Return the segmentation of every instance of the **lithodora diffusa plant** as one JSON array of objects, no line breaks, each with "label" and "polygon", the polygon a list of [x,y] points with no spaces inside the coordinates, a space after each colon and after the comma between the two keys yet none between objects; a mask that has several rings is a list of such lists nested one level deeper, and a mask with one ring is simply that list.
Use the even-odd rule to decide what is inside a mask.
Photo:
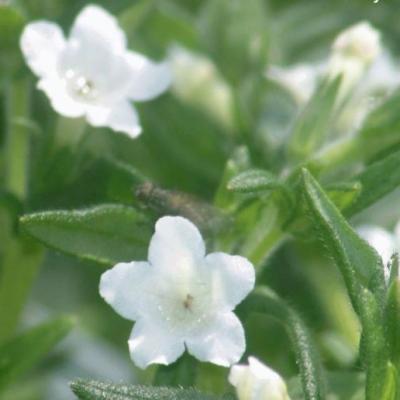
[{"label": "lithodora diffusa plant", "polygon": [[[268,400],[396,400],[400,398],[400,302],[398,236],[368,225],[380,224],[391,230],[399,218],[397,190],[400,183],[400,65],[396,60],[396,44],[400,39],[390,2],[317,4],[311,1],[219,0],[196,1],[164,0],[112,1],[104,7],[79,0],[25,0],[0,3],[0,100],[1,114],[0,185],[0,397],[9,400],[76,398],[88,400],[204,400],[209,399]],[[53,320],[38,322],[38,315],[57,314]],[[71,380],[69,396],[57,388],[58,381],[68,391],[66,380]],[[65,351],[53,346],[67,336]],[[60,309],[72,311],[72,315],[59,315]],[[84,341],[84,332],[90,332],[90,341]]]}]

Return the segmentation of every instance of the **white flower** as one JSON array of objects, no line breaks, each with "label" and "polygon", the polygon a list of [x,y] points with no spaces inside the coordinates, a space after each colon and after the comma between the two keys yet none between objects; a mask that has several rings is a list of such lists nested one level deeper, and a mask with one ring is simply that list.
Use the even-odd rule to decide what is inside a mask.
[{"label": "white flower", "polygon": [[[360,22],[346,29],[337,36],[333,43],[331,53],[328,60],[323,60],[317,63],[301,64],[285,67],[271,66],[267,72],[267,77],[277,82],[287,89],[300,104],[302,104],[308,101],[316,88],[318,80],[324,77],[332,79],[342,74],[342,79],[339,97],[342,98],[353,88],[368,71],[369,67],[379,60],[382,49],[379,31],[375,29],[367,22]],[[387,71],[388,64],[387,62],[379,67],[379,73],[383,70]],[[380,76],[381,80],[390,79],[395,79],[393,71],[390,77]],[[368,79],[364,79],[362,84],[370,88]]]},{"label": "white flower", "polygon": [[219,253],[205,254],[205,246],[199,230],[187,219],[180,217],[163,217],[156,222],[155,232],[150,243],[147,262],[120,263],[102,275],[100,285],[100,294],[121,316],[136,322],[128,343],[132,359],[139,367],[144,368],[153,363],[168,365],[181,356],[186,347],[190,354],[202,361],[207,361],[223,366],[231,365],[239,360],[245,349],[245,338],[242,324],[232,311],[249,293],[254,288],[255,276],[253,265],[243,257]]},{"label": "white flower", "polygon": [[354,58],[366,64],[369,64],[376,59],[381,51],[380,33],[369,23],[364,21],[349,27],[338,35],[333,44],[333,53],[346,58]]},{"label": "white flower", "polygon": [[361,22],[348,28],[338,35],[333,44],[331,56],[328,65],[328,75],[333,78],[341,74],[342,78],[339,97],[343,99],[360,80],[366,73],[371,64],[377,59],[382,50],[380,38],[380,33],[367,22]]},{"label": "white flower", "polygon": [[290,400],[285,383],[279,374],[253,357],[249,357],[248,361],[249,365],[236,365],[232,367],[229,376],[229,382],[236,388],[236,392],[239,400]]},{"label": "white flower", "polygon": [[99,127],[109,127],[114,130],[136,138],[141,132],[138,115],[130,101],[144,101],[154,98],[167,89],[170,83],[170,73],[166,63],[156,64],[142,55],[128,50],[126,37],[114,17],[98,6],[90,5],[82,10],[75,20],[68,39],[65,38],[59,26],[51,22],[41,21],[31,23],[26,26],[21,36],[20,45],[27,63],[33,72],[39,77],[38,88],[44,91],[49,98],[54,109],[65,117],[79,117],[84,116],[91,125]]}]

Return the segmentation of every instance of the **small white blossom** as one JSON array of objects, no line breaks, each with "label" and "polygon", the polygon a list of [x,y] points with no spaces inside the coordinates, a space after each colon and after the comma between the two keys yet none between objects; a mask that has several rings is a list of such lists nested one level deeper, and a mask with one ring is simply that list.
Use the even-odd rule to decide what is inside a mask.
[{"label": "small white blossom", "polygon": [[338,35],[333,44],[333,54],[346,58],[353,58],[365,64],[369,64],[375,60],[381,51],[380,33],[369,23],[364,21],[349,27]]},{"label": "small white blossom", "polygon": [[341,74],[342,80],[340,90],[340,98],[345,97],[355,85],[359,83],[360,79],[365,75],[371,65],[378,57],[382,50],[380,38],[380,33],[367,22],[360,22],[348,28],[338,35],[333,44],[331,55],[328,65],[328,75],[333,78]]},{"label": "small white blossom", "polygon": [[[377,84],[371,85],[371,79],[364,79],[362,85],[370,90],[382,85],[383,81],[389,82],[398,81],[398,77],[393,70],[393,64],[389,65],[388,60],[381,58],[382,50],[380,33],[367,22],[360,22],[346,29],[337,36],[333,43],[329,59],[314,63],[293,65],[285,67],[271,66],[267,72],[267,77],[277,82],[287,89],[300,104],[306,103],[313,93],[320,79],[326,77],[333,79],[341,74],[342,78],[339,97],[343,98],[360,80],[365,74],[377,64],[373,79]],[[384,71],[387,72],[390,67],[390,76],[380,73]]]},{"label": "small white blossom", "polygon": [[232,367],[229,376],[229,381],[235,388],[239,400],[290,400],[285,383],[279,374],[253,357],[249,357],[248,362],[249,365],[236,365]]},{"label": "small white blossom", "polygon": [[249,293],[254,288],[255,274],[252,264],[246,258],[220,253],[213,253],[206,255],[204,242],[198,229],[187,219],[180,217],[162,217],[156,224],[155,231],[149,246],[148,261],[124,263],[119,263],[102,275],[100,285],[100,295],[122,316],[136,322],[128,342],[131,356],[136,365],[142,368],[154,363],[168,365],[180,357],[185,350],[202,361],[207,361],[223,366],[231,365],[239,360],[245,349],[245,338],[242,324],[232,311]]},{"label": "small white blossom", "polygon": [[109,127],[114,130],[135,137],[142,133],[137,113],[130,101],[144,101],[154,98],[166,90],[170,83],[170,71],[165,63],[158,64],[154,63],[142,55],[128,50],[126,37],[115,18],[99,6],[89,5],[83,9],[76,19],[72,27],[69,38],[66,39],[59,25],[46,21],[39,21],[28,24],[22,33],[20,44],[25,60],[33,72],[39,77],[38,88],[45,92],[55,110],[60,114],[67,117],[85,117],[90,124],[97,127]]}]

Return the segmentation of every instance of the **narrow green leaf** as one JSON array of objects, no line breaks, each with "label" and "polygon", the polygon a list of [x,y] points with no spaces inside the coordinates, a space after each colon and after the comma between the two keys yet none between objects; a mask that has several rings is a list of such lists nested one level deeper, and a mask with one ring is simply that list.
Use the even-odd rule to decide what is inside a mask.
[{"label": "narrow green leaf", "polygon": [[[390,358],[397,369],[400,369],[400,282],[397,275],[392,277],[387,294],[387,298],[385,308],[385,324],[389,349]],[[397,254],[392,262],[391,273],[394,269],[398,271],[398,258]]]},{"label": "narrow green leaf", "polygon": [[353,215],[363,210],[397,188],[400,184],[400,150],[370,165],[358,175],[353,178],[360,182],[362,188],[360,194],[354,203],[345,211],[346,215]]},{"label": "narrow green leaf", "polygon": [[72,390],[79,399],[84,400],[217,400],[216,397],[200,393],[193,389],[182,389],[162,387],[156,387],[136,385],[132,385],[114,384],[88,380],[79,379],[71,383]]},{"label": "narrow green leaf", "polygon": [[28,233],[46,245],[57,250],[86,259],[93,260],[107,265],[122,261],[140,260],[146,257],[148,244],[152,231],[152,224],[146,216],[133,208],[119,205],[102,205],[91,209],[70,211],[53,211],[30,214],[21,217],[20,222],[22,228]]},{"label": "narrow green leaf", "polygon": [[12,382],[28,370],[42,358],[46,356],[51,349],[62,339],[67,335],[74,325],[74,319],[70,317],[62,317],[38,326],[22,334],[0,346],[0,390],[3,390],[5,386]]},{"label": "narrow green leaf", "polygon": [[340,210],[346,209],[351,206],[356,202],[360,195],[362,189],[362,185],[357,181],[353,182],[341,182],[330,185],[325,186],[324,189],[330,199],[336,206]]},{"label": "narrow green leaf", "polygon": [[330,132],[332,119],[334,117],[336,109],[336,100],[341,81],[338,77],[337,79],[322,82],[305,108],[296,121],[293,129],[291,138],[288,145],[289,154],[296,160],[301,160],[306,158],[318,149],[324,143]]},{"label": "narrow green leaf", "polygon": [[252,169],[253,170],[248,170],[241,173],[230,180],[227,185],[228,190],[241,193],[249,193],[262,192],[275,189],[281,185],[277,177],[268,171],[264,170]]},{"label": "narrow green leaf", "polygon": [[320,186],[307,170],[303,170],[303,186],[306,203],[311,214],[313,224],[324,243],[328,248],[344,277],[350,294],[353,300],[353,305],[357,308],[358,296],[362,286],[370,289],[377,293],[382,301],[385,292],[382,261],[377,252],[362,239],[358,236]]},{"label": "narrow green leaf", "polygon": [[239,310],[239,312],[244,309],[248,312],[257,312],[264,313],[283,323],[287,331],[294,350],[301,378],[304,396],[305,400],[321,400],[325,399],[325,385],[322,366],[317,352],[310,337],[308,330],[301,318],[294,309],[287,304],[276,294],[267,287],[260,286],[254,291],[243,304]]},{"label": "narrow green leaf", "polygon": [[367,370],[366,400],[375,400],[380,398],[384,389],[383,384],[387,371],[388,354],[383,325],[382,309],[385,293],[385,287],[382,262],[376,251],[357,235],[337,209],[320,186],[307,170],[303,170],[303,182],[304,194],[314,227],[326,246],[341,272],[345,281],[353,306],[360,318],[362,327],[361,355]]},{"label": "narrow green leaf", "polygon": [[233,212],[243,200],[243,198],[238,196],[234,193],[227,190],[228,183],[232,178],[250,167],[250,155],[248,150],[245,146],[241,146],[236,149],[226,163],[224,172],[218,189],[215,196],[214,203],[217,207],[228,212]]},{"label": "narrow green leaf", "polygon": [[369,114],[357,137],[359,152],[363,155],[363,159],[367,160],[375,158],[380,153],[388,150],[394,146],[400,143],[399,133],[400,127],[400,115],[398,111],[400,103],[400,90],[395,90],[392,95]]},{"label": "narrow green leaf", "polygon": [[389,362],[387,367],[387,371],[384,383],[382,394],[380,398],[382,400],[396,400],[398,380],[398,375],[396,367],[391,363]]}]

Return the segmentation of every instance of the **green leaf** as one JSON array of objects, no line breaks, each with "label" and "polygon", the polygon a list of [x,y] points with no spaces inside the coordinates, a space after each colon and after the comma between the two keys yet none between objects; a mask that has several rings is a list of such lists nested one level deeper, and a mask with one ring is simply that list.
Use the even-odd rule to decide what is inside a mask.
[{"label": "green leaf", "polygon": [[0,390],[3,390],[5,386],[12,382],[28,370],[42,358],[46,356],[51,349],[62,339],[64,338],[73,327],[75,323],[73,318],[69,317],[62,317],[49,322],[47,322],[32,329],[7,342],[0,346]]},{"label": "green leaf", "polygon": [[[385,310],[385,324],[389,349],[390,358],[397,369],[400,369],[400,282],[397,274],[391,274],[392,278],[388,289]],[[398,255],[395,255],[391,262],[391,273],[394,269],[398,273],[399,262]]]},{"label": "green leaf", "polygon": [[398,111],[400,103],[400,90],[396,90],[390,97],[369,114],[356,139],[359,150],[359,153],[363,155],[363,159],[368,160],[375,158],[382,152],[389,150],[400,143],[399,133],[400,129],[400,115]]},{"label": "green leaf", "polygon": [[118,205],[102,205],[91,209],[68,211],[52,211],[36,213],[23,216],[20,220],[21,227],[28,233],[46,245],[57,250],[86,259],[109,265],[118,262],[144,259],[147,254],[148,243],[152,232],[152,224],[146,216],[134,208]]},{"label": "green leaf", "polygon": [[82,400],[218,400],[216,397],[200,393],[193,389],[182,389],[162,387],[156,387],[136,385],[129,385],[105,383],[97,381],[79,379],[71,383],[71,387],[76,396]]},{"label": "green leaf", "polygon": [[224,172],[218,189],[215,195],[214,204],[219,208],[229,212],[233,212],[243,200],[242,196],[238,196],[234,193],[227,190],[228,184],[232,178],[250,167],[250,155],[248,150],[244,145],[236,149],[226,163]]},{"label": "green leaf", "polygon": [[208,53],[212,56],[222,72],[231,82],[238,83],[247,75],[251,73],[262,75],[266,64],[268,49],[268,21],[265,8],[265,2],[261,0],[253,0],[249,2],[233,0],[206,1],[199,27],[204,46]]},{"label": "green leaf", "polygon": [[362,287],[370,289],[377,293],[382,299],[385,291],[384,287],[383,268],[381,259],[375,250],[362,239],[357,234],[341,214],[324,191],[307,170],[303,170],[303,186],[306,203],[312,218],[312,222],[322,240],[329,250],[345,279],[350,294],[353,300],[353,305],[357,308],[357,298]]},{"label": "green leaf", "polygon": [[333,118],[336,110],[336,100],[341,81],[338,77],[337,79],[322,82],[315,92],[313,96],[303,111],[295,122],[290,140],[288,144],[288,151],[292,158],[296,160],[303,160],[312,154],[324,143],[330,132]]},{"label": "green leaf", "polygon": [[264,170],[253,169],[241,173],[230,180],[227,185],[227,189],[231,191],[242,193],[249,193],[262,192],[266,191],[273,190],[280,186],[281,184],[278,179],[278,178],[268,171]]},{"label": "green leaf", "polygon": [[315,228],[340,270],[345,281],[354,308],[360,318],[363,330],[362,332],[361,355],[367,370],[366,400],[373,400],[380,398],[384,389],[383,385],[387,372],[388,351],[383,326],[382,306],[384,301],[385,287],[382,262],[376,251],[357,235],[307,170],[303,170],[303,186],[306,202]]},{"label": "green leaf", "polygon": [[396,400],[397,389],[398,381],[398,375],[396,367],[391,363],[389,362],[387,367],[387,371],[384,383],[384,387],[380,399],[385,400]]},{"label": "green leaf", "polygon": [[362,185],[357,181],[355,182],[341,182],[325,186],[324,189],[331,201],[335,204],[338,209],[343,210],[353,205],[358,199],[362,190]]},{"label": "green leaf", "polygon": [[256,312],[264,313],[283,323],[286,329],[296,356],[296,360],[300,373],[304,395],[306,400],[321,400],[325,399],[325,385],[322,367],[318,354],[311,339],[307,328],[297,312],[287,304],[276,294],[267,287],[259,286],[253,292],[244,302],[239,311]]},{"label": "green leaf", "polygon": [[360,194],[354,203],[345,210],[346,215],[353,215],[363,210],[376,202],[380,199],[394,190],[400,185],[400,150],[370,165],[358,175],[353,178],[361,183],[361,190]]}]

